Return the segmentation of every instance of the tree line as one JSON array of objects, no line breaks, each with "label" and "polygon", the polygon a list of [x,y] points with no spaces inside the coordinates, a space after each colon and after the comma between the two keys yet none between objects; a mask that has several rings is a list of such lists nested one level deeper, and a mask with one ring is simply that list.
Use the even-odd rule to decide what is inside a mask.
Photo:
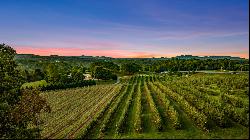
[{"label": "tree line", "polygon": [[136,73],[142,73],[149,72],[160,73],[166,71],[172,72],[185,71],[213,70],[220,70],[243,71],[249,71],[249,59],[241,60],[237,60],[221,59],[215,60],[209,59],[205,60],[195,59],[186,60],[176,59],[161,60],[147,59],[138,59],[122,60],[118,59],[102,60],[96,60],[92,62],[85,62],[83,59],[83,62],[76,63],[72,60],[73,61],[60,61],[56,60],[52,61],[41,61],[37,58],[37,62],[32,62],[36,59],[31,59],[32,64],[26,63],[30,61],[26,60],[24,62],[17,60],[18,64],[18,68],[20,69],[22,77],[28,82],[32,82],[41,80],[45,80],[51,84],[57,84],[57,85],[61,83],[69,85],[72,83],[79,83],[83,82],[85,78],[84,74],[89,73],[93,79],[110,80],[116,80],[118,76],[127,75],[132,75]]}]

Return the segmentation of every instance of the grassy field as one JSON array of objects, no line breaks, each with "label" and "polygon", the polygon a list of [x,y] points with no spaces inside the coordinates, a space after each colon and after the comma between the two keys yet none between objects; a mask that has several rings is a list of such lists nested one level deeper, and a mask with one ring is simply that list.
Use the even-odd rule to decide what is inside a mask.
[{"label": "grassy field", "polygon": [[248,74],[195,74],[194,75],[181,77],[164,75],[138,75],[130,77],[118,84],[111,84],[99,85],[81,88],[45,92],[41,95],[46,98],[52,109],[52,113],[43,113],[40,117],[42,120],[40,127],[42,129],[41,133],[43,138],[169,138],[173,139],[178,138],[195,138],[199,139],[214,138],[249,138],[249,99]]}]

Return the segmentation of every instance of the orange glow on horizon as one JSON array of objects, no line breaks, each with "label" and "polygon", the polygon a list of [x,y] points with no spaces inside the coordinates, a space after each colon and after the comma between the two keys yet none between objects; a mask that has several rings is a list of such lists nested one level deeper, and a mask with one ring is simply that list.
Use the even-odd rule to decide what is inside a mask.
[{"label": "orange glow on horizon", "polygon": [[[16,52],[19,54],[32,54],[44,56],[54,55],[65,56],[79,56],[83,55],[94,56],[104,56],[116,58],[149,58],[156,57],[154,58],[164,57],[168,57],[168,58],[177,56],[178,55],[183,55],[181,54],[167,54],[165,55],[153,53],[143,52],[134,52],[126,50],[86,50],[78,48],[42,48],[22,47],[16,47]],[[199,56],[234,56],[249,59],[249,53],[247,52],[231,52],[226,54],[222,53],[211,53],[213,54],[205,53],[194,53],[190,55]]]}]

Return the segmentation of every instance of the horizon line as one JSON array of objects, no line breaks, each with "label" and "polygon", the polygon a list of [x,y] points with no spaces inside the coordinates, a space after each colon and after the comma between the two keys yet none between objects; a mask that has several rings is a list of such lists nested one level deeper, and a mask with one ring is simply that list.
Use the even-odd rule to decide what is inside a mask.
[{"label": "horizon line", "polygon": [[249,58],[237,56],[225,55],[203,55],[205,56],[200,55],[184,54],[174,56],[170,57],[165,56],[155,57],[115,57],[100,55],[99,56],[95,55],[61,55],[57,54],[43,55],[36,54],[24,53],[15,53],[19,55],[21,54],[22,55],[28,55],[43,56],[49,56],[47,57],[54,56],[69,57],[76,57],[87,56],[98,57],[102,57],[117,58],[163,58],[161,57],[166,58],[174,58],[178,56],[186,56],[201,57],[212,57],[216,56],[227,57],[237,57],[243,59],[249,59]]}]

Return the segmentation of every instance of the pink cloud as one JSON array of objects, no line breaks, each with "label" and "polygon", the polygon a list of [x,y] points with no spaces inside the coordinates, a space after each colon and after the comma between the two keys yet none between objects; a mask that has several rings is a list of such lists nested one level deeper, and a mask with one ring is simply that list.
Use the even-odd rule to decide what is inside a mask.
[{"label": "pink cloud", "polygon": [[69,56],[80,55],[84,54],[83,51],[83,50],[76,48],[41,48],[25,47],[16,47],[16,49],[17,53],[24,54],[33,54],[45,56],[52,55],[62,55]]},{"label": "pink cloud", "polygon": [[42,48],[24,47],[15,47],[18,54],[34,54],[44,56],[54,55],[67,56],[79,56],[83,55],[100,56],[110,56],[116,58],[143,58],[154,57],[158,57],[161,56],[156,54],[144,52],[134,52],[126,50],[112,50],[114,49],[108,50],[101,50],[89,49],[71,48]]},{"label": "pink cloud", "polygon": [[[88,49],[74,48],[43,48],[25,47],[21,46],[19,47],[15,47],[18,54],[34,54],[44,56],[54,55],[67,56],[79,56],[83,55],[98,56],[107,56],[115,58],[143,58],[162,57],[173,57],[179,55],[181,55],[181,53],[168,51],[168,53],[160,52],[156,53],[148,52],[137,52],[126,50],[113,49],[105,50]],[[244,58],[249,58],[249,54],[248,51],[237,52],[231,51],[233,52],[216,52],[218,53],[212,52],[204,52],[200,51],[202,52],[191,52],[189,53],[193,55],[204,56],[219,55],[223,56],[227,55],[234,56],[238,56]]]},{"label": "pink cloud", "polygon": [[147,58],[158,57],[163,56],[155,53],[141,52],[131,52],[129,56],[127,57],[132,58]]},{"label": "pink cloud", "polygon": [[72,48],[42,48],[24,47],[16,47],[16,50],[18,54],[33,54],[45,56],[52,55],[69,56],[79,56],[83,55],[100,56],[110,56],[115,58],[120,57],[127,57],[131,56],[131,54],[135,55],[135,53],[132,53],[128,51],[124,50],[94,50],[88,49]]}]

